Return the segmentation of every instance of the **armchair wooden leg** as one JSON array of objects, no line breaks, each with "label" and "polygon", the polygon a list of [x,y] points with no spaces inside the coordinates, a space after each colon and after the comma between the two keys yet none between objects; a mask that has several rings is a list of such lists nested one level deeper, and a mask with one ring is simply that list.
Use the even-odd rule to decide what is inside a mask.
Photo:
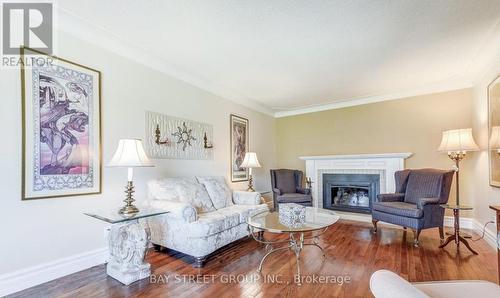
[{"label": "armchair wooden leg", "polygon": [[441,225],[441,227],[439,227],[439,233],[441,242],[445,241],[444,240],[444,229]]},{"label": "armchair wooden leg", "polygon": [[414,234],[414,245],[415,247],[419,247],[419,237],[421,230],[417,229],[412,229],[412,230]]},{"label": "armchair wooden leg", "polygon": [[376,233],[377,233],[377,226],[378,220],[372,220],[372,221],[374,228],[373,232]]}]

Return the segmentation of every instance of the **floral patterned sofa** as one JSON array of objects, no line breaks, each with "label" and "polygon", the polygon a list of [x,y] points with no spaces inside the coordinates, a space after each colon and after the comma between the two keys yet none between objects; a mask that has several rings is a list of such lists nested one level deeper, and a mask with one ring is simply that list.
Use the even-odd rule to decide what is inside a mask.
[{"label": "floral patterned sofa", "polygon": [[194,267],[202,267],[208,256],[217,250],[231,243],[248,235],[247,218],[255,214],[269,210],[267,204],[261,204],[260,193],[240,191],[232,191],[226,183],[224,177],[183,177],[181,178],[168,178],[153,180],[148,183],[148,199],[147,204],[151,207],[171,211],[166,215],[149,218],[148,222],[151,232],[151,242],[157,247],[162,246],[195,257]]}]

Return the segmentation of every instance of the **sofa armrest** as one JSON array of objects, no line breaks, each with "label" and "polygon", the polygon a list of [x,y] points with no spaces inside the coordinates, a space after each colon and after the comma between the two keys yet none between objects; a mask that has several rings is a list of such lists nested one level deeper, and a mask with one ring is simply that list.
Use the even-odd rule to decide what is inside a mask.
[{"label": "sofa armrest", "polygon": [[417,206],[419,209],[423,209],[425,205],[435,205],[440,204],[439,202],[439,198],[422,198],[417,201]]},{"label": "sofa armrest", "polygon": [[377,197],[379,202],[401,202],[404,200],[405,194],[403,193],[393,193],[389,194],[379,194]]},{"label": "sofa armrest", "polygon": [[238,191],[233,191],[233,202],[237,205],[259,205],[261,202],[261,197],[260,193],[256,192]]},{"label": "sofa armrest", "polygon": [[277,195],[281,195],[282,194],[280,190],[281,189],[275,188],[273,188],[273,193]]},{"label": "sofa armrest", "polygon": [[297,193],[298,193],[302,194],[307,195],[311,194],[311,190],[307,188],[297,188]]},{"label": "sofa armrest", "polygon": [[386,270],[378,270],[372,274],[369,284],[372,294],[377,298],[392,298],[397,297],[420,298],[428,298],[429,296],[407,281],[396,274],[390,271]]},{"label": "sofa armrest", "polygon": [[191,205],[186,203],[169,201],[167,200],[150,200],[146,203],[151,207],[157,209],[165,210],[170,212],[167,215],[167,216],[182,220],[188,223],[194,222],[198,220],[198,215],[196,209]]}]

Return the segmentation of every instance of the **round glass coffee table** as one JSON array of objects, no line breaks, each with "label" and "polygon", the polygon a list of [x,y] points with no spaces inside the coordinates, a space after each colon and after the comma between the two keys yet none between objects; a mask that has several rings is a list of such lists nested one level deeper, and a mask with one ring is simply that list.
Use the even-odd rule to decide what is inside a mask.
[{"label": "round glass coffee table", "polygon": [[[305,220],[299,224],[295,224],[292,226],[288,226],[280,222],[278,211],[272,212],[268,211],[254,215],[248,219],[248,223],[251,234],[255,240],[266,245],[266,250],[270,250],[263,257],[257,270],[260,274],[264,262],[268,256],[276,252],[281,252],[289,250],[295,253],[297,264],[298,285],[300,285],[301,278],[300,275],[300,255],[304,246],[314,246],[320,249],[324,260],[326,256],[323,249],[319,244],[319,237],[328,230],[327,229],[338,221],[340,217],[332,211],[319,208],[310,207],[306,207]],[[261,232],[266,232],[280,234],[288,234],[288,239],[275,241],[269,241],[264,239]],[[272,247],[275,245],[281,245],[278,247]]]}]

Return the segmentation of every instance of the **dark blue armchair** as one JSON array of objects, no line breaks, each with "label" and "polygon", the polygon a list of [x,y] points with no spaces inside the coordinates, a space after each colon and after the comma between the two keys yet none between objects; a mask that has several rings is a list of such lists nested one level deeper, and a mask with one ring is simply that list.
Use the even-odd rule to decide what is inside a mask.
[{"label": "dark blue armchair", "polygon": [[312,198],[310,189],[302,187],[303,172],[298,170],[284,169],[270,170],[271,178],[271,183],[273,190],[273,194],[274,208],[279,209],[279,203],[294,203],[306,206],[312,206]]},{"label": "dark blue armchair", "polygon": [[435,228],[439,228],[440,238],[444,239],[443,227],[444,215],[444,209],[440,207],[440,204],[446,204],[448,200],[454,173],[455,172],[435,169],[420,169],[416,170],[406,170],[395,172],[396,193],[390,194],[382,194],[378,195],[378,201],[373,203],[372,216],[372,220],[374,227],[374,232],[377,233],[377,222],[381,221],[401,226],[411,228],[414,233],[414,245],[418,247],[419,242],[418,238],[422,229]]}]

